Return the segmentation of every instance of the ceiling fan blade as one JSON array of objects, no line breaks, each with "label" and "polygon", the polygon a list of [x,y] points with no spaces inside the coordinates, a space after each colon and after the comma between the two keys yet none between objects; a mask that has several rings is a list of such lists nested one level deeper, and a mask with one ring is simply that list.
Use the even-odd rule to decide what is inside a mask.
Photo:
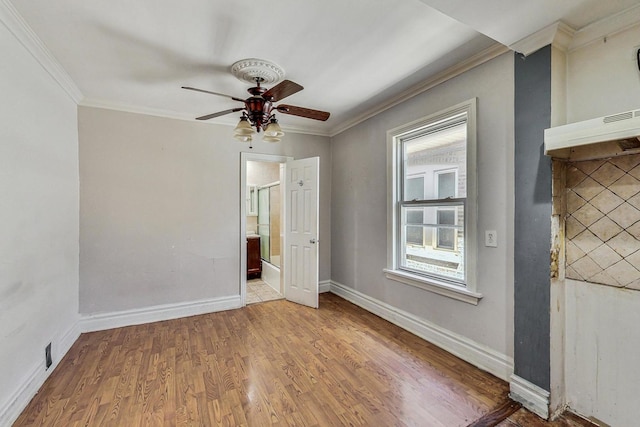
[{"label": "ceiling fan blade", "polygon": [[222,111],[199,117],[196,118],[196,120],[208,120],[217,117],[236,112],[244,110],[244,108],[233,108],[235,109],[231,109]]},{"label": "ceiling fan blade", "polygon": [[210,94],[211,94],[220,96],[232,99],[233,100],[241,102],[245,102],[245,100],[239,98],[224,94],[206,90],[191,87],[183,86],[180,88]]},{"label": "ceiling fan blade", "polygon": [[263,98],[276,102],[281,100],[304,89],[301,85],[289,80],[285,80],[268,90],[263,94],[262,93]]},{"label": "ceiling fan blade", "polygon": [[323,121],[326,121],[329,117],[331,113],[327,112],[289,105],[279,105],[276,107],[279,112],[286,114],[294,115],[307,118]]}]

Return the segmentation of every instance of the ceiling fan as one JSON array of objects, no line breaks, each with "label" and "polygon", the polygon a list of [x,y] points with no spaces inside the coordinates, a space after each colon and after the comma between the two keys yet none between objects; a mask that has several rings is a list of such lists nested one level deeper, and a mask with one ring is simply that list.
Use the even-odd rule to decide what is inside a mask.
[{"label": "ceiling fan", "polygon": [[264,131],[265,135],[263,139],[269,142],[278,142],[284,134],[281,129],[275,117],[276,112],[322,121],[326,121],[331,113],[307,108],[284,104],[273,105],[281,100],[302,90],[302,86],[290,80],[284,80],[269,89],[263,87],[261,83],[278,81],[284,75],[284,71],[277,65],[265,60],[250,59],[236,62],[231,66],[232,73],[241,80],[256,83],[247,90],[251,96],[245,99],[207,90],[182,85],[183,89],[191,90],[224,97],[243,103],[242,107],[233,108],[202,116],[196,118],[196,120],[206,120],[237,112],[243,112],[235,132],[235,137],[242,141],[251,141],[251,135],[256,132]]}]

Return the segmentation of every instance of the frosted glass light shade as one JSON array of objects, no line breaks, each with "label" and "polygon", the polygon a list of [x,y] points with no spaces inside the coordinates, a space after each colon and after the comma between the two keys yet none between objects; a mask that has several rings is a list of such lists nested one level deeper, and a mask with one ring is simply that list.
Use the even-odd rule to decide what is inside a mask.
[{"label": "frosted glass light shade", "polygon": [[244,118],[241,118],[238,124],[234,130],[234,134],[237,135],[251,135],[256,132],[255,131],[247,119],[243,117]]},{"label": "frosted glass light shade", "polygon": [[265,134],[262,139],[265,142],[276,143],[281,141],[281,139],[277,137],[267,135],[265,131]]},{"label": "frosted glass light shade", "polygon": [[283,136],[285,134],[284,133],[280,127],[276,120],[272,120],[267,126],[265,129],[265,136],[278,138]]},{"label": "frosted glass light shade", "polygon": [[252,140],[252,136],[250,135],[243,135],[237,134],[233,136],[235,137],[234,138],[241,142],[251,142]]}]

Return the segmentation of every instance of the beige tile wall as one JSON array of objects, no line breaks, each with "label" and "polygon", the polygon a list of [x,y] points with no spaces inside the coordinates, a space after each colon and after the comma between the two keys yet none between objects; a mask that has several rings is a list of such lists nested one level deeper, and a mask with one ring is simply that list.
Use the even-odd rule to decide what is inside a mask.
[{"label": "beige tile wall", "polygon": [[640,290],[640,154],[634,154],[607,159],[567,163],[566,172],[566,270],[565,274],[567,278],[618,287]]}]

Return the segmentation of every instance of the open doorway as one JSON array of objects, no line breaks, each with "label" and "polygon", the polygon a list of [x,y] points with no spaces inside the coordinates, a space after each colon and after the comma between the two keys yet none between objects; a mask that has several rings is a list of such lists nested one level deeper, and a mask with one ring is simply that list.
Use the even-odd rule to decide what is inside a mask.
[{"label": "open doorway", "polygon": [[241,216],[241,238],[247,242],[241,241],[241,296],[243,305],[276,299],[284,298],[284,274],[282,262],[283,232],[283,204],[284,198],[282,181],[285,165],[289,157],[249,153],[242,153],[241,204],[244,211]]},{"label": "open doorway", "polygon": [[[279,278],[279,285],[273,287],[282,293],[285,299],[318,309],[319,235],[318,221],[319,197],[318,185],[319,171],[319,157],[314,157],[295,160],[289,157],[247,153],[241,153],[240,242],[240,294],[243,307],[247,302],[247,281],[249,262],[247,249],[249,242],[247,230],[259,236],[258,218],[254,231],[248,220],[248,212],[259,209],[258,192],[260,188],[270,188],[269,184],[250,186],[248,180],[248,170],[251,162],[264,163],[275,163],[279,165],[281,196],[281,202],[284,207],[280,212],[280,216],[283,220],[278,228],[280,236],[274,236],[281,250],[281,255],[277,255],[280,267],[276,273]],[[268,262],[268,267],[262,259],[261,266],[270,268],[274,265]],[[265,250],[263,253],[270,257],[270,253]],[[255,201],[251,196],[255,192]],[[269,235],[270,246],[272,241]]]},{"label": "open doorway", "polygon": [[247,304],[285,298],[281,277],[282,217],[282,188],[281,183],[283,172],[283,165],[276,162],[254,161],[248,161],[246,171],[248,196],[246,200],[248,210],[246,219],[247,249]]}]

